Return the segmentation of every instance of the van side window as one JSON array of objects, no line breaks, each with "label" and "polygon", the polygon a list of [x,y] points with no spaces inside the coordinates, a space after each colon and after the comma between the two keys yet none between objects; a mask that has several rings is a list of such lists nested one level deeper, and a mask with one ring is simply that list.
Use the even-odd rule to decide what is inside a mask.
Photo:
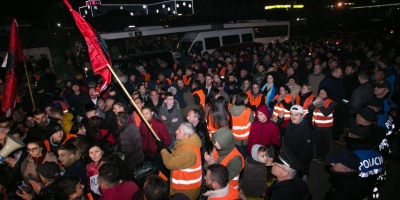
[{"label": "van side window", "polygon": [[220,43],[219,37],[209,37],[211,38],[206,38],[204,39],[205,43],[205,48],[206,50],[211,49],[215,49],[221,46]]},{"label": "van side window", "polygon": [[230,35],[228,36],[222,36],[223,45],[235,44],[240,43],[240,40],[239,35]]},{"label": "van side window", "polygon": [[242,39],[242,42],[253,42],[253,35],[250,33],[246,33],[248,34],[243,34],[241,35]]}]

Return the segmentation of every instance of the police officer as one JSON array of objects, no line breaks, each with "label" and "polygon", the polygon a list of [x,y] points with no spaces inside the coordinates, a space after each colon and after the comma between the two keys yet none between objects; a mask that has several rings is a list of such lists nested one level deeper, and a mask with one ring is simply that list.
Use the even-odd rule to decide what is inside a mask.
[{"label": "police officer", "polygon": [[296,176],[297,172],[303,168],[301,163],[296,155],[286,146],[282,144],[282,151],[278,157],[278,159],[273,164],[271,173],[276,176],[278,182],[269,188],[268,187],[267,200],[303,200],[312,199],[307,184],[303,180]]}]

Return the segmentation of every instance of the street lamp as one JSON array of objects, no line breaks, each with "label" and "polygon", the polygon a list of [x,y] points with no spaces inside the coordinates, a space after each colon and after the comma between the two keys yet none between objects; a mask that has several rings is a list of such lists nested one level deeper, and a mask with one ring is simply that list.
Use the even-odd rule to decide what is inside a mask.
[{"label": "street lamp", "polygon": [[61,24],[59,23],[56,24],[58,25],[56,26],[61,27]]}]

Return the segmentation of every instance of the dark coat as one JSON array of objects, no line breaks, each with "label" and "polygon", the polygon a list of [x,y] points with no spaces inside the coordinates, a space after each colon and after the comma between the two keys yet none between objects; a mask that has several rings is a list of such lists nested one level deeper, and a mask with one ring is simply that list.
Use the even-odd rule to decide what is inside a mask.
[{"label": "dark coat", "polygon": [[77,116],[77,114],[81,114],[83,110],[84,105],[85,105],[88,103],[92,103],[92,102],[88,93],[87,92],[79,91],[81,92],[77,95],[74,93],[69,96],[68,101],[69,104],[71,109],[73,108],[72,113],[73,111],[74,116]]},{"label": "dark coat", "polygon": [[314,150],[314,135],[313,131],[311,127],[306,120],[304,120],[298,124],[294,124],[290,121],[286,129],[285,136],[283,142],[284,146],[285,145],[293,151],[293,153],[297,155],[303,166],[303,170],[301,170],[303,175],[307,175],[310,167],[310,163],[312,159]]},{"label": "dark coat", "polygon": [[241,187],[243,191],[244,194],[249,197],[264,197],[267,190],[267,169],[265,165],[265,163],[261,163],[257,161],[255,161],[251,156],[246,158],[245,162],[245,166],[243,175]]},{"label": "dark coat", "polygon": [[65,167],[65,171],[64,175],[66,176],[75,177],[79,177],[80,179],[81,184],[85,186],[86,188],[87,184],[87,179],[88,179],[86,175],[86,162],[81,158],[74,162],[71,166],[67,167]]},{"label": "dark coat", "polygon": [[349,112],[350,114],[354,114],[361,109],[362,106],[367,104],[371,99],[374,95],[374,89],[373,85],[369,82],[368,82],[358,86],[353,92],[350,99],[349,98],[349,102],[347,105],[349,109]]},{"label": "dark coat", "polygon": [[136,166],[144,161],[144,155],[142,146],[142,142],[140,132],[138,128],[135,124],[127,123],[127,124],[120,125],[122,126],[117,130],[116,134],[117,138],[117,151],[118,151],[124,154],[125,158],[124,159],[124,163],[128,170],[133,171],[135,171],[134,170]]},{"label": "dark coat", "polygon": [[270,200],[306,200],[311,198],[305,198],[309,195],[310,195],[308,187],[306,182],[305,182],[301,179],[297,177],[296,178],[279,182],[268,188],[267,198],[265,199]]},{"label": "dark coat", "polygon": [[336,78],[329,74],[320,82],[319,87],[320,88],[327,88],[331,94],[330,97],[332,100],[338,103],[342,102],[343,101],[341,100],[345,98],[345,94],[343,80],[340,78]]},{"label": "dark coat", "polygon": [[200,122],[195,126],[195,130],[197,134],[201,140],[202,141],[202,145],[200,149],[201,150],[202,160],[204,160],[204,151],[205,153],[208,149],[211,152],[213,146],[211,141],[210,140],[208,131],[207,126],[205,123]]},{"label": "dark coat", "polygon": [[357,172],[343,173],[334,172],[332,169],[330,171],[332,175],[333,176],[329,179],[332,185],[331,187],[326,194],[324,198],[324,200],[361,200],[368,195],[367,185],[365,180],[358,176]]},{"label": "dark coat", "polygon": [[106,111],[105,118],[105,124],[107,129],[112,133],[114,137],[116,137],[117,125],[116,117],[113,111],[112,110],[111,108],[110,110]]},{"label": "dark coat", "polygon": [[[181,123],[185,121],[182,114],[181,110],[177,101],[175,99],[175,103],[173,107],[169,111],[167,108],[165,101],[159,111],[158,119],[159,118],[160,119],[165,123],[167,127],[172,140],[173,141],[175,141],[175,133],[176,131],[179,127]],[[177,120],[179,121],[173,122],[171,121],[175,118],[179,119]],[[162,120],[162,117],[163,116],[167,117],[166,118],[166,120]]]}]

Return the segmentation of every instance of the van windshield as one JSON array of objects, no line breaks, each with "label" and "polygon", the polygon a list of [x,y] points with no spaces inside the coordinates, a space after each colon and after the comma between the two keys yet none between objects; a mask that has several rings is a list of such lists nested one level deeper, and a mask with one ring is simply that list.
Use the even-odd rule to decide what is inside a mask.
[{"label": "van windshield", "polygon": [[192,44],[192,42],[188,42],[180,41],[176,46],[174,50],[174,52],[180,52],[185,51],[183,52],[188,52],[189,49]]}]

